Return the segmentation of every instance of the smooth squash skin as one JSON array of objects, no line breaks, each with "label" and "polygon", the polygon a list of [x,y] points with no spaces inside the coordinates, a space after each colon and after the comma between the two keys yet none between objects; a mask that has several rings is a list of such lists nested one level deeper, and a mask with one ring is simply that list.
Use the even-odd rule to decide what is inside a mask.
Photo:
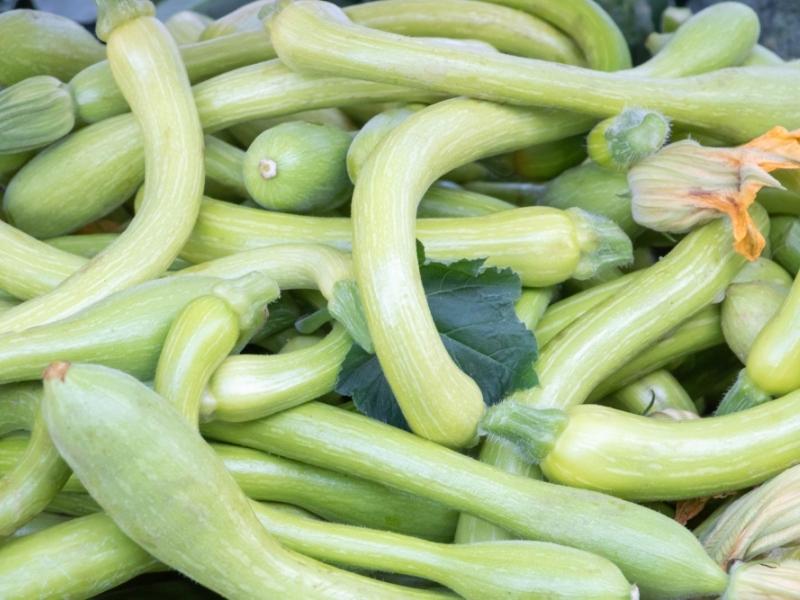
[{"label": "smooth squash skin", "polygon": [[800,394],[795,392],[784,397],[738,413],[692,421],[654,420],[595,405],[575,407],[567,411],[567,423],[540,466],[548,479],[567,485],[597,490],[638,501],[683,499],[708,496],[724,491],[742,489],[762,482],[800,461],[800,446],[798,442]]},{"label": "smooth squash skin", "polygon": [[584,64],[585,60],[579,48],[569,36],[539,17],[521,10],[514,10],[497,3],[477,3],[461,0],[381,0],[348,7],[345,11],[350,19],[374,29],[418,37],[434,37],[460,39],[477,39],[490,44],[500,51],[505,53],[539,58],[567,64]]},{"label": "smooth squash skin", "polygon": [[800,388],[800,277],[796,277],[782,305],[757,336],[747,357],[747,374],[756,385],[771,395],[785,394]]},{"label": "smooth squash skin", "polygon": [[0,86],[10,86],[29,77],[40,75],[48,75],[63,81],[67,81],[78,72],[88,66],[104,59],[106,50],[94,37],[81,26],[70,19],[44,11],[28,10],[21,9],[4,12],[0,17],[0,36],[3,40],[4,49],[0,57]]},{"label": "smooth squash skin", "polygon": [[[19,171],[4,200],[5,209],[20,228],[39,237],[54,237],[77,229],[111,212],[131,196],[143,180],[145,170],[142,133],[135,117],[129,113],[90,125],[62,139]],[[210,132],[255,119],[276,117],[312,109],[354,105],[366,102],[433,101],[440,96],[414,89],[339,78],[311,78],[296,74],[275,60],[233,70],[194,86],[195,102],[203,127]]]},{"label": "smooth squash skin", "polygon": [[520,537],[547,541],[581,548],[612,560],[631,582],[639,586],[648,597],[673,598],[719,594],[724,590],[727,578],[724,572],[713,563],[691,533],[667,517],[649,509],[608,496],[546,483],[506,473],[434,443],[360,415],[319,403],[309,403],[264,419],[243,423],[210,422],[201,428],[207,437],[271,451],[280,455],[359,476],[439,501],[451,507],[480,517],[512,531]]},{"label": "smooth squash skin", "polygon": [[327,566],[283,549],[277,541],[260,525],[246,497],[209,446],[177,410],[134,378],[101,366],[54,363],[45,374],[44,418],[54,443],[84,485],[124,533],[154,557],[228,598],[244,600],[264,596],[344,599],[409,597],[403,589]]},{"label": "smooth squash skin", "polygon": [[352,140],[352,135],[336,127],[295,121],[280,124],[261,133],[250,145],[242,163],[244,182],[251,198],[259,205],[269,210],[304,213],[335,208],[348,200],[350,187],[345,164],[348,149]]},{"label": "smooth squash skin", "polygon": [[154,390],[168,402],[177,408],[190,423],[197,423],[201,398],[203,391],[212,375],[230,354],[238,353],[247,344],[254,333],[262,328],[266,320],[268,303],[280,297],[279,285],[263,273],[254,270],[239,279],[216,286],[211,294],[192,300],[180,313],[171,324],[163,344],[154,376]]},{"label": "smooth squash skin", "polygon": [[[18,331],[69,316],[117,291],[159,275],[168,269],[191,231],[199,209],[203,183],[203,140],[201,127],[185,71],[172,38],[146,7],[127,15],[99,14],[100,31],[107,34],[107,51],[112,71],[141,127],[144,143],[147,176],[144,187],[144,198],[139,212],[123,234],[108,248],[89,261],[85,267],[49,293],[23,304],[0,315],[0,331]],[[113,10],[116,4],[98,6]]]}]

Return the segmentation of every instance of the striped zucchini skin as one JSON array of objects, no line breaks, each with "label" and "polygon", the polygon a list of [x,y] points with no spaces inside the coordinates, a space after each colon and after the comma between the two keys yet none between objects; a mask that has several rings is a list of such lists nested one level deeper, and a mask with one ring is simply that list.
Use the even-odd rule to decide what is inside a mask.
[{"label": "striped zucchini skin", "polygon": [[612,560],[631,582],[639,586],[649,598],[679,598],[719,594],[726,586],[727,576],[714,562],[691,533],[673,520],[653,510],[603,494],[564,487],[509,474],[426,440],[355,413],[315,402],[296,407],[267,418],[245,423],[212,422],[202,426],[202,431],[209,438],[261,449],[320,466],[359,476],[439,501],[451,507],[491,521],[523,538],[547,541],[581,548]]},{"label": "striped zucchini skin", "polygon": [[147,176],[140,210],[125,232],[108,248],[89,261],[85,267],[51,292],[14,308],[0,316],[0,331],[17,331],[65,317],[117,291],[159,275],[169,268],[192,229],[199,210],[204,178],[203,165],[203,135],[186,74],[175,44],[165,27],[153,17],[141,16],[127,20],[111,31],[108,37],[107,53],[116,80],[126,97],[141,128]]},{"label": "striped zucchini skin", "polygon": [[135,379],[121,372],[95,365],[53,363],[45,375],[44,417],[53,441],[80,480],[122,531],[153,557],[178,570],[212,590],[234,600],[268,597],[356,600],[363,598],[401,599],[415,596],[411,591],[333,568],[287,551],[261,526],[247,499],[216,454],[176,409]]}]

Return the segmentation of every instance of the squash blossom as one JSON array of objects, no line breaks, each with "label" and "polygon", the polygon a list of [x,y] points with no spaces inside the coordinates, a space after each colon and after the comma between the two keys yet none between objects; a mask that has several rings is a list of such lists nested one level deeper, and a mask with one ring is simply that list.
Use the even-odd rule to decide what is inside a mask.
[{"label": "squash blossom", "polygon": [[731,148],[705,147],[692,140],[685,140],[666,146],[655,154],[643,160],[629,170],[628,180],[632,196],[632,214],[637,223],[654,230],[675,233],[685,232],[695,226],[726,214],[731,220],[736,251],[751,261],[759,257],[765,245],[765,240],[747,211],[762,187],[783,188],[782,184],[768,173],[775,170],[800,168],[800,130],[788,131],[782,127],[775,127],[766,133],[743,145]]}]

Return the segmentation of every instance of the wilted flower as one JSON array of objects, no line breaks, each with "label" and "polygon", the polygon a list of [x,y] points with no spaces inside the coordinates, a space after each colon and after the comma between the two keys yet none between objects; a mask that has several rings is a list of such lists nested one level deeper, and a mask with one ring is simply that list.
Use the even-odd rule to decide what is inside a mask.
[{"label": "wilted flower", "polygon": [[628,180],[632,195],[632,212],[635,221],[644,226],[658,231],[682,233],[696,226],[726,214],[732,221],[735,250],[750,260],[754,260],[761,254],[766,242],[747,211],[762,187],[783,188],[782,184],[768,173],[777,169],[800,169],[800,130],[790,132],[782,127],[775,127],[763,135],[742,146],[727,148],[705,147],[692,140],[685,140],[666,146],[657,153],[641,161],[629,171]]}]

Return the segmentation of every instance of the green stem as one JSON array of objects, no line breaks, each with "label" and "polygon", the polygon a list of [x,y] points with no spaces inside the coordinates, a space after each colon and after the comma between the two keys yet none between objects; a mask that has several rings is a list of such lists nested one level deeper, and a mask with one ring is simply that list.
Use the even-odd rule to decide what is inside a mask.
[{"label": "green stem", "polygon": [[772,400],[772,397],[762,390],[751,380],[747,374],[746,369],[742,369],[739,373],[733,385],[725,394],[720,403],[714,412],[714,416],[722,416],[733,413],[743,411],[756,406],[763,404]]},{"label": "green stem", "polygon": [[[270,23],[273,45],[284,63],[301,72],[333,74],[397,84],[413,85],[453,95],[465,95],[500,102],[530,106],[545,106],[605,117],[614,115],[631,105],[655,110],[676,121],[718,132],[736,141],[745,141],[762,133],[780,121],[790,128],[800,126],[800,114],[793,100],[798,70],[779,67],[731,70],[674,81],[652,78],[637,78],[499,54],[479,56],[455,49],[436,48],[424,42],[372,30],[354,24],[334,5],[312,0],[302,0],[286,7]],[[759,31],[756,15],[749,9],[730,4],[727,9],[739,12],[733,20],[742,26],[737,35],[743,36],[745,52],[749,52],[756,43]],[[440,72],[449,74],[446,79],[430,75]]]},{"label": "green stem", "polygon": [[693,537],[684,529],[663,515],[614,498],[575,490],[508,474],[430,442],[357,414],[317,403],[310,403],[262,420],[236,424],[214,422],[202,428],[207,436],[261,448],[310,463],[348,472],[439,501],[459,510],[487,519],[521,536],[575,546],[612,559],[630,579],[648,593],[678,596],[720,592],[725,586],[725,575],[712,563]]},{"label": "green stem", "polygon": [[[505,530],[490,522],[467,513],[460,514],[455,536],[455,542],[460,544],[511,539],[513,536]],[[542,288],[538,289],[524,289],[515,306],[515,311],[517,316],[529,330],[534,331],[538,323],[557,291],[553,288]],[[504,448],[500,445],[494,445],[480,455],[482,461],[508,472],[519,475],[541,479],[541,475],[536,466],[514,460],[515,464],[506,469],[506,465],[499,462],[503,458],[497,455],[496,449]]]}]

